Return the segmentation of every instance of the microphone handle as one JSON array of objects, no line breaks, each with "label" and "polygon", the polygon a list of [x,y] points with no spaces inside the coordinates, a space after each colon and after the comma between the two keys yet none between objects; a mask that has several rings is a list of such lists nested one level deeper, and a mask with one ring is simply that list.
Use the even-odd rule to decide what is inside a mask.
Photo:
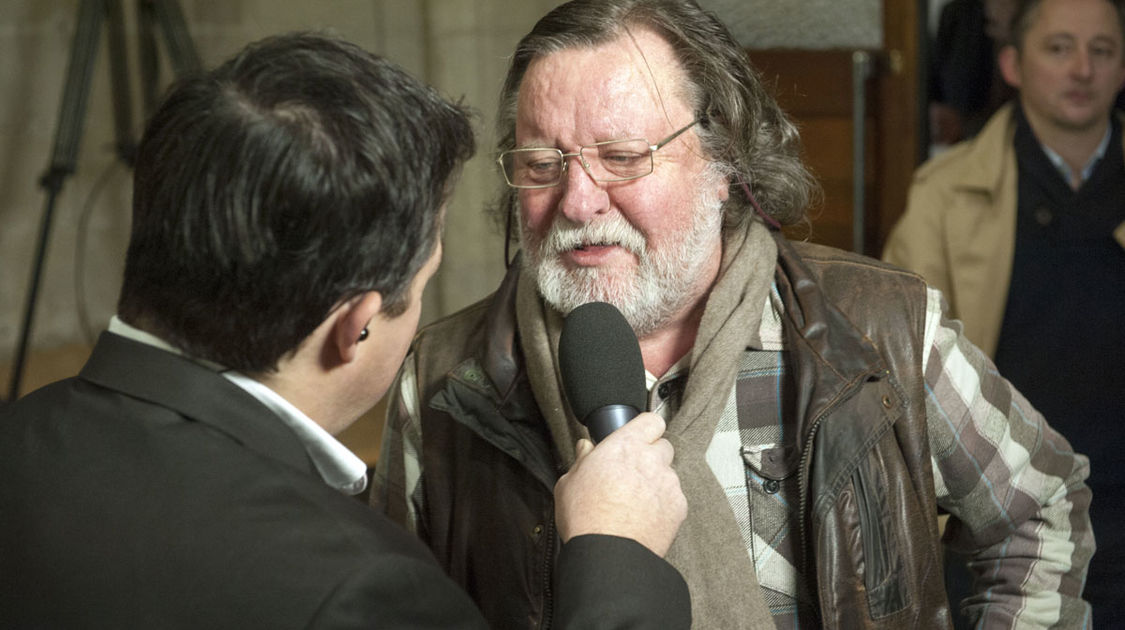
[{"label": "microphone handle", "polygon": [[634,407],[627,405],[616,404],[602,407],[593,411],[585,418],[584,422],[590,434],[592,441],[596,444],[637,415],[638,411]]}]

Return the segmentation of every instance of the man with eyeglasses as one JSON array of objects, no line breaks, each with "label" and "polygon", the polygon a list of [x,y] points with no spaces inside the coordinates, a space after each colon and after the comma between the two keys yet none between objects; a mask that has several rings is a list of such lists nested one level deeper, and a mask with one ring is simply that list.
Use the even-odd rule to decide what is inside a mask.
[{"label": "man with eyeglasses", "polygon": [[984,576],[969,613],[987,625],[1079,626],[1089,610],[1079,594],[1093,544],[1087,513],[1086,465],[943,315],[941,298],[916,276],[846,252],[786,241],[775,227],[803,221],[815,186],[802,161],[797,131],[765,91],[747,58],[722,24],[689,0],[573,0],[548,13],[518,45],[502,91],[498,122],[501,171],[507,186],[498,206],[501,221],[517,227],[520,252],[495,295],[424,330],[416,339],[394,390],[373,501],[418,534],[497,627],[539,627],[555,604],[552,571],[557,548],[549,487],[575,456],[570,444],[585,433],[561,393],[557,351],[563,317],[582,303],[605,300],[620,309],[638,337],[649,387],[647,409],[665,416],[690,512],[667,556],[689,582],[696,628],[844,627],[927,628],[948,626],[951,616],[943,584],[937,510],[951,513],[948,536],[970,549]]}]

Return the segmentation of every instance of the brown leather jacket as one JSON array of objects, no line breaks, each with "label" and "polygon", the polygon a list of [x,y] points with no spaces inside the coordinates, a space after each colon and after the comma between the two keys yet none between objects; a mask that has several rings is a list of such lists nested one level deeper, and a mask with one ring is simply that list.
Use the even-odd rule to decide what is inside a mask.
[{"label": "brown leather jacket", "polygon": [[[943,585],[932,471],[926,434],[921,359],[926,285],[916,276],[852,254],[808,244],[789,244],[778,238],[779,256],[775,279],[783,301],[786,339],[799,392],[798,417],[790,419],[803,439],[800,530],[806,555],[802,571],[818,595],[822,626],[857,628],[948,627],[950,616]],[[542,628],[549,624],[552,602],[552,568],[558,545],[553,525],[552,487],[561,473],[525,373],[518,347],[514,302],[517,271],[512,270],[495,295],[422,331],[415,342],[422,425],[425,514],[420,515],[419,533],[454,580],[465,587],[495,628]],[[400,522],[407,518],[401,496],[380,506]]]}]

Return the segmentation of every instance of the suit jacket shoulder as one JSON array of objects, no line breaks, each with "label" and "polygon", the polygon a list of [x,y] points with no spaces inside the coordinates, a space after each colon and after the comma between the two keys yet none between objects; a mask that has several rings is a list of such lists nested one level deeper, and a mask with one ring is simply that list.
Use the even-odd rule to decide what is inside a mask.
[{"label": "suit jacket shoulder", "polygon": [[369,627],[373,619],[422,627],[484,627],[471,602],[439,569],[428,552],[412,537],[359,502],[328,487],[320,480],[296,436],[258,401],[217,374],[180,357],[112,335],[103,338],[80,376],[42,389],[5,408],[0,417],[0,547],[5,567],[0,576],[0,627],[76,627]]}]

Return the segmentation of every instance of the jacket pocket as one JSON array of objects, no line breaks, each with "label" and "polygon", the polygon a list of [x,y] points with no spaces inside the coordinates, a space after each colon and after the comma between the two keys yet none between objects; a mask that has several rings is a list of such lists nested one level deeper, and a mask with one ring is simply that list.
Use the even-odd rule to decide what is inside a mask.
[{"label": "jacket pocket", "polygon": [[864,580],[871,617],[878,619],[905,609],[909,604],[909,595],[906,586],[904,560],[898,532],[888,525],[891,519],[888,505],[886,472],[879,450],[875,449],[858,465],[852,476],[864,557]]}]

